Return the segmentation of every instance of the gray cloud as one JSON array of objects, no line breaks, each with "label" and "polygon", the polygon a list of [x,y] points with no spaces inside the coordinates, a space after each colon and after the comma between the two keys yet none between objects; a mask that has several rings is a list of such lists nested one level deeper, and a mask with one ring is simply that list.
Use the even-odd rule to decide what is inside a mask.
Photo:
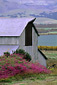
[{"label": "gray cloud", "polygon": [[53,4],[57,3],[57,0],[6,0],[10,2],[15,2],[21,4],[29,3],[35,5],[46,5]]},{"label": "gray cloud", "polygon": [[[46,6],[49,7],[49,8],[47,8],[49,10],[50,8],[52,8],[51,6],[53,6],[54,8],[57,8],[57,4],[56,4],[57,3],[57,0],[0,0],[0,13],[6,12],[11,10],[14,10],[14,9],[22,9],[22,10],[26,8],[28,9],[28,8],[31,8],[30,5],[35,5],[35,6],[32,6],[32,9],[34,7],[35,9],[38,9],[38,5],[45,5]],[[23,5],[23,4],[29,4],[29,6],[28,5]],[[40,6],[41,9],[41,6]],[[55,4],[56,4],[56,5]]]},{"label": "gray cloud", "polygon": [[33,3],[33,0],[27,0],[29,1],[25,0],[6,0],[10,2],[15,2],[20,4],[29,3]]}]

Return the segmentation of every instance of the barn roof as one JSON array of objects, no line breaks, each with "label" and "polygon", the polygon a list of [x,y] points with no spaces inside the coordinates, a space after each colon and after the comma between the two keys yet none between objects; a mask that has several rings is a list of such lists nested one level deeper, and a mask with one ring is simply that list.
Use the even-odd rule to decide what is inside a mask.
[{"label": "barn roof", "polygon": [[34,22],[35,18],[0,18],[0,36],[20,36],[23,31],[28,23],[30,22]]}]

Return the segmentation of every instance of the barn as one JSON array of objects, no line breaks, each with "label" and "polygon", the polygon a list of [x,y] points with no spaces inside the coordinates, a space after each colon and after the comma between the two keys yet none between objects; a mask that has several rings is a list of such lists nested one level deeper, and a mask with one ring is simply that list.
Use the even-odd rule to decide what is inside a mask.
[{"label": "barn", "polygon": [[15,51],[17,49],[23,49],[27,52],[32,56],[32,61],[34,61],[35,63],[36,60],[40,62],[38,63],[40,63],[45,66],[46,66],[46,62],[47,58],[43,55],[41,54],[43,54],[40,50],[39,51],[37,46],[38,44],[38,37],[39,35],[37,30],[33,22],[35,21],[35,18],[0,18],[0,56],[4,54],[3,53],[8,51],[8,52],[12,53],[12,51]]}]

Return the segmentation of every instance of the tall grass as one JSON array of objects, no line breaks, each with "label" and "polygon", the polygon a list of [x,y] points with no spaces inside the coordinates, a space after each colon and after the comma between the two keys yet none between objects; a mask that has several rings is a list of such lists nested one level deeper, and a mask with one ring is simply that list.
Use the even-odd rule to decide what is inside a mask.
[{"label": "tall grass", "polygon": [[57,50],[57,46],[39,46],[37,47],[41,50]]}]

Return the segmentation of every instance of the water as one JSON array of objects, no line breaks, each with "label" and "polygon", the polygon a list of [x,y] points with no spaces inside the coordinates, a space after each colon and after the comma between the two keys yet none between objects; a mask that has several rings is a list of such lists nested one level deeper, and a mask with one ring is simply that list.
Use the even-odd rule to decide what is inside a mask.
[{"label": "water", "polygon": [[57,35],[40,35],[38,38],[38,45],[45,46],[57,46]]}]

